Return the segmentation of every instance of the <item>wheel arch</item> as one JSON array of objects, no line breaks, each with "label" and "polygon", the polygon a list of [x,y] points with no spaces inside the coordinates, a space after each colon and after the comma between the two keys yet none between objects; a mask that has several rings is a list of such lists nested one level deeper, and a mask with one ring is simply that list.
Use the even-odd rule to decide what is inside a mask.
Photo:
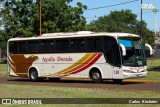
[{"label": "wheel arch", "polygon": [[101,69],[99,67],[95,66],[91,68],[89,72],[89,76],[91,79],[91,73],[96,70],[97,71],[101,74],[102,80],[103,78],[103,73]]},{"label": "wheel arch", "polygon": [[29,66],[28,73],[28,78],[31,70],[32,69],[36,69],[37,73],[38,73],[38,77],[40,77],[40,73],[37,67],[33,66],[31,66],[30,68]]}]

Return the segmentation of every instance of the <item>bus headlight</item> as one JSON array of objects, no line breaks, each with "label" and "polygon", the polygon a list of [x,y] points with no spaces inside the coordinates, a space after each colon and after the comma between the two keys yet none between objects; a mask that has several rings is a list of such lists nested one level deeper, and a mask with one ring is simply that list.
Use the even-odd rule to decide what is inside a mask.
[{"label": "bus headlight", "polygon": [[137,71],[125,70],[123,70],[123,72],[128,73],[135,73],[146,72],[146,70],[140,71],[135,72]]},{"label": "bus headlight", "polygon": [[123,70],[123,72],[127,73],[131,73],[131,71],[129,70]]}]

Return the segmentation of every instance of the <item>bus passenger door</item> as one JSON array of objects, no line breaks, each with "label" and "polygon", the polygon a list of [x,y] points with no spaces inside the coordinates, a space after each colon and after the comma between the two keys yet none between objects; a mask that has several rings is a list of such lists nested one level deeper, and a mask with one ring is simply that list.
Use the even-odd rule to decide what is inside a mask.
[{"label": "bus passenger door", "polygon": [[112,53],[111,51],[112,55],[111,53],[112,61],[112,75],[113,73],[112,78],[115,79],[121,79],[122,77],[121,65],[121,61],[120,48],[118,45],[114,45],[112,49]]}]

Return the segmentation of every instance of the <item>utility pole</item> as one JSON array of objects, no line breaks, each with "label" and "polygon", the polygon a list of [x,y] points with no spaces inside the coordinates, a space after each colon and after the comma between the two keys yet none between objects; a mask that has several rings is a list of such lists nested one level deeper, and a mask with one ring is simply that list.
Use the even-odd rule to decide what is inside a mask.
[{"label": "utility pole", "polygon": [[43,35],[42,34],[42,0],[40,0],[40,32],[39,36]]},{"label": "utility pole", "polygon": [[142,7],[143,1],[141,0],[141,21],[140,34],[141,39],[142,37],[142,33],[143,29],[142,28],[143,24],[142,26]]},{"label": "utility pole", "polygon": [[156,22],[157,24],[156,19],[156,14],[158,11],[158,9],[153,9],[154,15],[154,27],[155,37],[156,35],[157,25]]}]

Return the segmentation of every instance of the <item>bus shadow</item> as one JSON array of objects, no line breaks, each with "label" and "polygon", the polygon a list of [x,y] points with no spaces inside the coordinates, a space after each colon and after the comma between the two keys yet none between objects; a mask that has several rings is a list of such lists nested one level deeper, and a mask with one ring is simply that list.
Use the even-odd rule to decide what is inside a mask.
[{"label": "bus shadow", "polygon": [[105,84],[120,85],[125,85],[140,84],[144,84],[147,82],[140,82],[136,81],[138,82],[132,81],[124,81],[121,83],[115,83],[110,80],[105,80],[101,83],[94,83],[90,80],[62,80],[64,79],[57,81],[51,81],[47,79],[44,79],[37,82],[33,82],[29,80],[31,79],[25,78],[13,78],[6,80],[10,82],[26,83],[34,83],[32,84],[36,83],[34,84],[41,83],[67,83],[68,85],[68,83],[72,84],[76,83],[80,84],[78,83],[87,84]]},{"label": "bus shadow", "polygon": [[120,83],[115,83],[112,81],[106,81],[102,82],[105,84],[109,84],[120,85],[126,85],[139,84],[144,84],[146,82],[142,82],[136,81],[137,82],[133,81],[123,81]]},{"label": "bus shadow", "polygon": [[140,84],[145,84],[147,82],[123,82],[119,85],[127,85]]},{"label": "bus shadow", "polygon": [[[125,85],[138,84],[143,84],[146,82],[127,82],[125,81],[121,83],[115,83],[111,81],[104,81],[101,83],[93,83],[92,81],[82,80],[61,80],[56,82],[57,83],[84,83],[88,84],[86,83],[91,84],[105,84],[118,85]],[[52,82],[54,81],[50,81],[48,82]]]},{"label": "bus shadow", "polygon": [[24,78],[12,78],[10,79],[11,78],[7,79],[7,81],[12,82],[31,82],[30,79]]},{"label": "bus shadow", "polygon": [[47,79],[40,80],[36,82],[29,81],[31,80],[27,78],[16,78],[14,79],[13,77],[12,79],[8,79],[7,81],[12,82],[19,82],[24,83],[22,82],[27,83],[94,83],[92,81],[86,80],[63,80],[55,81],[51,81]]},{"label": "bus shadow", "polygon": [[148,71],[153,71],[160,72],[160,66],[154,66],[156,67],[152,67],[148,68]]}]

